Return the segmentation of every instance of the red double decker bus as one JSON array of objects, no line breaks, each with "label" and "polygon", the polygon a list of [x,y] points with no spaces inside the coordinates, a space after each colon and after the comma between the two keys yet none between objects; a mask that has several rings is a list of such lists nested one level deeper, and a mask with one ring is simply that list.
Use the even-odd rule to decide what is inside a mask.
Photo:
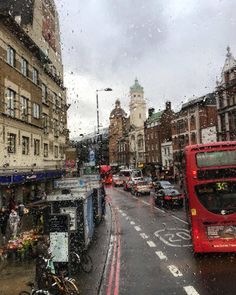
[{"label": "red double decker bus", "polygon": [[185,149],[185,165],[186,169],[185,173],[186,203],[186,207],[192,231],[192,240],[195,253],[212,252],[236,252],[236,140],[229,142],[220,142],[188,146]]}]

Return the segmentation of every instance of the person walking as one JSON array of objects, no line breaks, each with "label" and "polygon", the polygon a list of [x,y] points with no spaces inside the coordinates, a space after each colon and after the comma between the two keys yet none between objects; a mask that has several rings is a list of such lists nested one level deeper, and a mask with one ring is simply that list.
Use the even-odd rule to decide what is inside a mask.
[{"label": "person walking", "polygon": [[6,234],[7,224],[9,216],[8,212],[5,207],[2,207],[0,211],[0,226],[2,237],[2,242],[4,246],[6,242]]},{"label": "person walking", "polygon": [[9,217],[9,225],[10,233],[13,238],[16,238],[18,229],[18,225],[19,225],[20,218],[18,214],[15,210],[12,209],[10,214]]}]

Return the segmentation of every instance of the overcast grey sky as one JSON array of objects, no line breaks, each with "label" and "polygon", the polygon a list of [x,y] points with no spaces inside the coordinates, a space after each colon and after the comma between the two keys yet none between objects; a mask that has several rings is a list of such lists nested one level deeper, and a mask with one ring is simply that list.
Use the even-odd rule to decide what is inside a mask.
[{"label": "overcast grey sky", "polygon": [[227,45],[230,45],[232,53],[236,55],[236,40],[235,36],[236,26],[236,0],[113,0],[55,0],[59,11],[62,38],[63,58],[65,77],[65,83],[68,88],[68,102],[72,104],[68,114],[68,126],[71,131],[71,137],[75,137],[82,133],[93,131],[96,125],[96,89],[109,87],[113,88],[114,92],[99,92],[99,99],[101,122],[104,127],[109,125],[109,114],[113,107],[116,98],[120,98],[122,107],[128,112],[129,90],[136,76],[144,89],[148,107],[153,107],[157,110],[163,108],[165,100],[171,100],[174,109],[180,108],[182,102],[194,96],[203,95],[214,90],[216,77],[220,75],[225,59]]}]

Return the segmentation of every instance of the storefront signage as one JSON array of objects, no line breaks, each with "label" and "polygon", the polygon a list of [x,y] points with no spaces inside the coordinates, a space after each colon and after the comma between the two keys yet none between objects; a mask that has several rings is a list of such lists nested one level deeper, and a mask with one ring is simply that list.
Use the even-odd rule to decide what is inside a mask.
[{"label": "storefront signage", "polygon": [[59,180],[55,180],[54,183],[54,187],[57,188],[61,189],[70,188],[75,188],[80,187],[80,179],[78,178],[76,179],[71,179]]}]

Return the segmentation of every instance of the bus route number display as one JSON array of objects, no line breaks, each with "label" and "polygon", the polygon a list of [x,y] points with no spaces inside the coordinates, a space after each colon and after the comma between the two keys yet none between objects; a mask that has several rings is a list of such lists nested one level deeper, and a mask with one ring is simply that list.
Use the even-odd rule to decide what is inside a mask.
[{"label": "bus route number display", "polygon": [[216,190],[219,191],[227,191],[228,189],[228,183],[226,182],[217,182],[216,185]]}]

